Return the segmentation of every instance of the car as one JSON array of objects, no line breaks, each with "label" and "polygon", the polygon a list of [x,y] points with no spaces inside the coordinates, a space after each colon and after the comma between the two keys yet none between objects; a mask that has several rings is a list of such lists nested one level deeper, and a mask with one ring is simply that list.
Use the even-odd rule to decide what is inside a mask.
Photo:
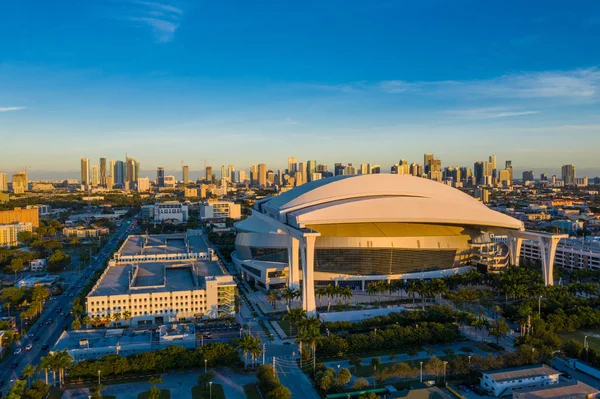
[{"label": "car", "polygon": [[45,344],[44,345],[43,344],[41,348],[42,350],[46,350],[50,347],[46,344]]},{"label": "car", "polygon": [[17,348],[13,353],[16,355],[20,354],[22,350],[22,348]]},{"label": "car", "polygon": [[568,379],[572,379],[572,376],[568,373],[564,372],[563,375],[564,377]]},{"label": "car", "polygon": [[72,297],[75,295],[72,293],[68,295],[70,296],[68,297]]},{"label": "car", "polygon": [[37,337],[37,336],[33,338],[34,343],[35,342],[39,341],[40,337]]},{"label": "car", "polygon": [[46,323],[47,325],[51,325],[53,322],[53,320],[51,319],[47,320]]},{"label": "car", "polygon": [[30,351],[31,350],[33,346],[32,344],[27,344],[29,345],[26,345],[25,349],[26,351]]},{"label": "car", "polygon": [[32,338],[34,335],[34,333],[28,333],[28,337]]},{"label": "car", "polygon": [[17,362],[13,362],[11,366],[12,369],[16,369],[17,368],[19,363]]}]

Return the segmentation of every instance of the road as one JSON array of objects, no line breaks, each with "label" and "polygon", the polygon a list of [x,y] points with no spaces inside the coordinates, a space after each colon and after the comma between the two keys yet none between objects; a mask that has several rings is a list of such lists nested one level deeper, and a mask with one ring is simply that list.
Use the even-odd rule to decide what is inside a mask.
[{"label": "road", "polygon": [[[71,303],[95,272],[103,267],[108,257],[116,248],[118,242],[132,232],[136,227],[136,221],[128,223],[131,219],[127,219],[89,264],[65,289],[63,294],[46,302],[44,309],[40,317],[30,329],[27,336],[15,343],[9,348],[10,354],[4,358],[0,365],[0,383],[3,387],[0,391],[5,395],[16,379],[20,377],[23,369],[27,364],[38,365],[41,357],[47,354],[48,350],[52,348],[65,328],[69,328],[74,318],[70,317]],[[30,351],[24,350],[28,343],[33,345]],[[13,352],[18,348],[22,349],[18,355]],[[62,311],[68,316],[60,316]],[[46,344],[49,349],[41,349]],[[16,367],[12,368],[15,362],[19,363]]]}]

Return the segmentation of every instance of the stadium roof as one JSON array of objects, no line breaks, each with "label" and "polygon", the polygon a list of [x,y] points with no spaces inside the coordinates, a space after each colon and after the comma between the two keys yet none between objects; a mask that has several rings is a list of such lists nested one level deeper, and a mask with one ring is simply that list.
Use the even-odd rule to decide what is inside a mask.
[{"label": "stadium roof", "polygon": [[291,226],[303,229],[308,225],[355,223],[387,223],[391,222],[410,223],[423,223],[457,225],[470,225],[524,230],[524,226],[521,221],[491,209],[467,194],[449,186],[427,179],[406,175],[383,174],[340,176],[310,182],[274,197],[267,198],[254,205],[260,212]]}]

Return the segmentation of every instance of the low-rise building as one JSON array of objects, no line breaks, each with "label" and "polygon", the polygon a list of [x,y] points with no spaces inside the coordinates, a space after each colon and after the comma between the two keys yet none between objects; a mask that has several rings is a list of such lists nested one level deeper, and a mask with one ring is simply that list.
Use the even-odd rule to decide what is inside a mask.
[{"label": "low-rise building", "polygon": [[68,236],[82,238],[93,238],[98,237],[102,235],[108,235],[110,231],[108,228],[104,227],[94,228],[96,227],[86,227],[79,226],[75,227],[65,227],[62,232],[64,236]]},{"label": "low-rise building", "polygon": [[20,279],[22,280],[17,281],[16,286],[20,288],[23,287],[28,288],[32,288],[39,285],[49,287],[53,285],[57,281],[58,277],[56,276],[44,275],[46,276],[31,276]]},{"label": "low-rise building", "polygon": [[520,389],[513,391],[513,399],[591,399],[596,398],[600,392],[599,390],[579,381],[567,382],[546,386]]},{"label": "low-rise building", "polygon": [[499,397],[510,394],[516,389],[544,387],[558,383],[560,372],[546,365],[536,365],[490,371],[483,372],[480,383],[481,388],[490,393],[494,396]]},{"label": "low-rise building", "polygon": [[157,203],[154,205],[153,214],[154,221],[159,222],[165,221],[184,222],[188,221],[188,204],[175,201],[166,201],[168,202]]},{"label": "low-rise building", "polygon": [[51,351],[65,350],[78,362],[89,359],[98,359],[110,354],[117,354],[124,357],[135,354],[158,350],[174,345],[192,349],[196,347],[195,325],[191,323],[164,325],[156,331],[149,330],[113,329],[65,331],[61,335]]},{"label": "low-rise building", "polygon": [[30,265],[30,269],[32,272],[36,272],[45,271],[47,268],[47,259],[36,259],[31,261]]},{"label": "low-rise building", "polygon": [[0,211],[0,224],[9,224],[25,222],[30,222],[34,228],[39,227],[39,213],[37,208],[24,209],[17,207],[12,210]]},{"label": "low-rise building", "polygon": [[200,219],[222,219],[229,218],[237,220],[241,218],[241,205],[233,202],[225,201],[208,201],[208,203],[200,205]]}]

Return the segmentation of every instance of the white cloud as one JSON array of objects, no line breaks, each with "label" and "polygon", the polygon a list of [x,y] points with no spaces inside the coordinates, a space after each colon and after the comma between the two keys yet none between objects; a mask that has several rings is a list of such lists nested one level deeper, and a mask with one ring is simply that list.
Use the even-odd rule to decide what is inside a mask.
[{"label": "white cloud", "polygon": [[18,111],[21,110],[25,109],[25,107],[0,107],[0,112]]},{"label": "white cloud", "polygon": [[132,2],[139,7],[135,7],[135,11],[137,15],[126,18],[131,21],[140,23],[151,28],[158,41],[163,42],[168,42],[172,40],[176,31],[180,24],[184,13],[182,9],[171,5],[157,2],[141,1]]},{"label": "white cloud", "polygon": [[450,115],[468,118],[469,119],[483,119],[500,118],[520,116],[531,115],[540,113],[539,111],[527,110],[517,110],[500,107],[489,107],[485,108],[466,109],[452,110],[445,112]]}]

